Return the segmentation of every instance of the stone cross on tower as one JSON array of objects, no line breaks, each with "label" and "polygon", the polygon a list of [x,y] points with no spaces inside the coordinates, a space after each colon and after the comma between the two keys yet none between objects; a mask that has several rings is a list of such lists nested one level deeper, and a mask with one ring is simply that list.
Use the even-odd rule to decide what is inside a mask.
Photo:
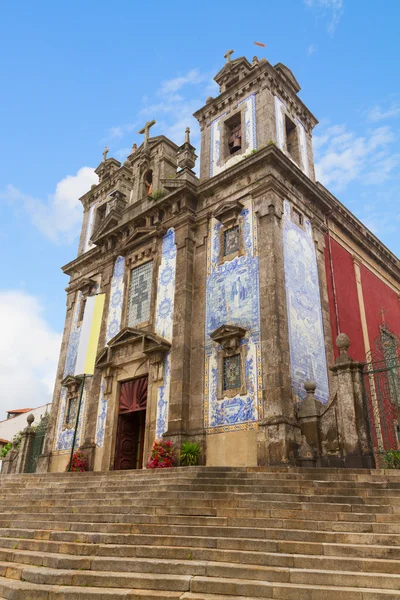
[{"label": "stone cross on tower", "polygon": [[225,53],[224,58],[226,58],[227,62],[230,62],[231,60],[231,56],[234,52],[234,50],[228,50],[226,54]]},{"label": "stone cross on tower", "polygon": [[136,133],[140,134],[144,134],[144,150],[146,151],[148,150],[149,132],[151,127],[156,124],[156,120],[153,120],[149,122],[146,122],[145,126],[139,131]]},{"label": "stone cross on tower", "polygon": [[381,309],[378,313],[378,315],[381,315],[382,319],[382,324],[384,325],[386,324],[385,319],[385,314],[389,311],[381,307]]},{"label": "stone cross on tower", "polygon": [[186,127],[185,132],[185,143],[191,144],[190,143],[190,128],[188,127]]},{"label": "stone cross on tower", "polygon": [[108,155],[109,150],[107,146],[105,146],[105,148],[103,152],[103,162],[105,162],[107,158],[107,153]]}]

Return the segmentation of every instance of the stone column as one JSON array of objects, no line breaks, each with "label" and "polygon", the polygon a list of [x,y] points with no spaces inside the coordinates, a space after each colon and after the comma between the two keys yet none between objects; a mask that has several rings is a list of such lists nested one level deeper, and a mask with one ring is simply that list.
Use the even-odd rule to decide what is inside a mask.
[{"label": "stone column", "polygon": [[325,225],[317,222],[313,223],[313,235],[315,246],[318,272],[321,306],[323,325],[323,330],[325,345],[327,368],[334,363],[334,357],[332,333],[327,281],[325,262],[325,242],[324,229],[326,229]]},{"label": "stone column", "polygon": [[321,403],[315,398],[316,381],[305,381],[304,385],[307,395],[300,406],[298,412],[298,417],[301,428],[302,440],[299,450],[299,461],[302,466],[316,466],[317,462],[321,455],[321,439],[319,425],[319,419]]},{"label": "stone column", "polygon": [[339,441],[343,456],[344,465],[348,467],[364,467],[369,468],[373,467],[373,455],[369,429],[368,414],[364,399],[363,388],[363,363],[354,360],[349,356],[347,351],[350,345],[350,340],[346,334],[342,333],[337,337],[336,344],[340,353],[335,365],[331,369],[336,381],[337,398]]},{"label": "stone column", "polygon": [[258,219],[259,276],[260,284],[261,344],[263,379],[263,419],[258,423],[258,465],[270,465],[294,462],[295,446],[295,431],[298,426],[295,419],[290,376],[290,354],[287,317],[282,228],[283,198],[273,188],[255,199],[255,209]]},{"label": "stone column", "polygon": [[18,473],[23,473],[27,472],[30,454],[33,441],[35,434],[32,424],[34,420],[34,414],[28,414],[27,421],[28,425],[23,431],[21,435],[21,440],[18,454],[17,458],[16,471]]},{"label": "stone column", "polygon": [[175,293],[174,300],[174,316],[171,355],[171,371],[168,422],[168,428],[164,436],[172,440],[178,448],[181,444],[182,436],[186,434],[186,430],[189,417],[191,340],[193,289],[193,268],[195,245],[195,237],[192,217],[188,215],[183,222],[179,223],[175,229],[175,237],[177,254],[176,259]]},{"label": "stone column", "polygon": [[64,377],[64,371],[72,322],[77,299],[78,292],[72,290],[67,297],[67,306],[66,317],[59,359],[53,396],[50,415],[43,449],[42,453],[37,462],[36,472],[41,473],[49,471],[52,451],[55,437],[57,432],[58,417],[60,404],[61,386],[61,382]]}]

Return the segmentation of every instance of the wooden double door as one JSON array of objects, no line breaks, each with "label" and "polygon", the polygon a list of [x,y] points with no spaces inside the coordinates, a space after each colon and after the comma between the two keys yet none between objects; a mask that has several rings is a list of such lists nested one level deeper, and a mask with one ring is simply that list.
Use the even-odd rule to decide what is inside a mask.
[{"label": "wooden double door", "polygon": [[116,447],[114,470],[121,470],[138,469],[142,468],[143,458],[146,417],[148,378],[144,377],[121,383]]}]

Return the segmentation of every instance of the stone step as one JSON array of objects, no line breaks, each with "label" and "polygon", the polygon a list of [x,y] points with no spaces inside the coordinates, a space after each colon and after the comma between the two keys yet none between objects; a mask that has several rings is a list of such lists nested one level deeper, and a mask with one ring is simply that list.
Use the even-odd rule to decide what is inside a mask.
[{"label": "stone step", "polygon": [[284,600],[357,600],[400,599],[400,473],[381,471],[276,468],[213,468],[197,467],[152,471],[8,476],[0,478],[0,599],[77,600],[115,598],[173,598],[199,600],[274,598]]},{"label": "stone step", "polygon": [[326,540],[318,541],[313,538],[308,540],[271,538],[267,539],[220,538],[216,537],[170,536],[149,536],[129,534],[103,534],[83,532],[71,532],[44,530],[17,530],[11,529],[2,534],[10,537],[30,540],[35,539],[63,543],[84,544],[90,546],[103,544],[126,548],[137,545],[150,547],[154,546],[183,548],[191,550],[203,548],[213,548],[223,550],[237,550],[263,552],[273,552],[357,556],[380,558],[400,558],[400,546],[386,545],[382,539],[376,544],[365,536],[355,540],[345,536],[340,540],[334,537],[330,542]]},{"label": "stone step", "polygon": [[[191,581],[199,577],[206,577],[210,582],[218,578],[240,581],[253,585],[257,582],[263,586],[275,582],[303,585],[345,586],[351,588],[365,588],[400,590],[400,578],[399,574],[385,573],[353,572],[346,570],[329,571],[316,568],[293,568],[242,564],[184,561],[126,560],[124,565],[111,559],[83,560],[79,570],[72,567],[70,557],[64,568],[60,559],[54,564],[49,560],[51,566],[26,566],[15,563],[11,566],[7,563],[0,562],[0,575],[9,578],[17,579],[36,584],[69,586],[134,589],[161,589],[169,591],[188,591],[192,590]],[[175,568],[175,574],[171,573]]]},{"label": "stone step", "polygon": [[[61,523],[68,523],[72,526],[75,524],[89,522],[93,525],[116,524],[126,525],[125,529],[133,525],[143,524],[152,525],[183,525],[225,527],[240,527],[243,523],[243,517],[230,518],[226,517],[214,517],[194,515],[151,515],[136,513],[127,510],[116,514],[99,512],[75,514],[63,513],[63,520],[59,521],[61,511],[54,514],[42,511],[29,513],[40,517],[41,522],[55,525]],[[301,514],[298,518],[246,518],[246,523],[249,527],[266,528],[298,529],[316,531],[324,531],[356,533],[387,533],[400,534],[400,522],[382,522],[358,520],[351,521],[342,519],[328,521],[312,519],[303,519]],[[32,523],[31,517],[23,518],[15,513],[2,513],[0,517],[0,527],[9,526],[10,523]],[[123,507],[119,507],[120,512]]]},{"label": "stone step", "polygon": [[282,583],[276,582],[272,583],[215,578],[195,577],[191,583],[191,591],[182,596],[180,600],[227,600],[231,598],[273,598],[283,600],[332,600],[336,599],[345,600],[398,600],[400,596],[400,591],[371,589],[365,588],[354,588],[342,586],[333,587],[329,586]]},{"label": "stone step", "polygon": [[19,548],[24,545],[12,543],[6,548],[0,546],[0,562],[15,563],[65,569],[81,569],[99,571],[107,570],[131,572],[151,572],[175,574],[206,574],[206,566],[221,563],[245,564],[251,567],[272,567],[308,569],[310,565],[319,570],[335,571],[339,570],[361,573],[388,573],[400,575],[400,561],[380,558],[325,556],[318,556],[314,554],[295,554],[271,552],[252,552],[206,549],[168,548],[157,548],[158,552],[154,552],[152,548],[142,547],[138,555],[135,547],[127,547],[133,549],[133,554],[125,557],[118,549],[118,556],[115,556],[115,546],[110,549],[105,546],[101,555],[92,555],[94,548],[85,546],[83,554],[75,553],[68,554],[65,547],[58,549],[37,541],[36,550]]},{"label": "stone step", "polygon": [[123,600],[127,599],[144,600],[177,600],[182,598],[182,591],[172,591],[148,589],[144,590],[136,589],[128,589],[112,588],[104,589],[96,587],[94,588],[88,587],[43,585],[33,584],[29,582],[15,581],[0,577],[0,592],[4,597],[5,600],[78,600]]},{"label": "stone step", "polygon": [[90,541],[103,540],[118,536],[126,540],[146,539],[167,539],[171,537],[182,538],[190,538],[201,541],[203,538],[228,540],[232,538],[239,538],[243,540],[282,539],[297,541],[310,541],[340,543],[350,543],[394,545],[400,545],[400,534],[393,533],[357,532],[318,530],[306,530],[294,528],[267,527],[263,528],[239,527],[218,527],[195,525],[134,524],[118,523],[109,524],[93,523],[68,523],[64,521],[54,522],[26,520],[27,521],[10,521],[7,526],[2,523],[2,530],[24,529],[28,530],[37,529],[50,532],[52,536],[64,537],[65,539],[86,537]]}]

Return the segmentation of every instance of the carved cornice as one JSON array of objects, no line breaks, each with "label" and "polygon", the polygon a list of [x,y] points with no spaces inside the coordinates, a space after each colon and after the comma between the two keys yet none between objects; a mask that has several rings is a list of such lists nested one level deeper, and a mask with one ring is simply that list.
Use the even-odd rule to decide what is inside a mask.
[{"label": "carved cornice", "polygon": [[234,103],[243,98],[244,96],[265,86],[275,94],[280,96],[294,113],[298,115],[309,132],[318,122],[315,116],[295,93],[293,87],[288,80],[265,59],[261,59],[256,66],[252,66],[247,75],[230,88],[223,92],[217,97],[194,113],[195,117],[203,127],[210,121],[228,108]]},{"label": "carved cornice", "polygon": [[241,327],[227,324],[224,324],[217,328],[214,332],[210,334],[210,338],[215,342],[221,345],[224,350],[234,350],[239,347],[240,341],[246,334],[246,329]]}]

